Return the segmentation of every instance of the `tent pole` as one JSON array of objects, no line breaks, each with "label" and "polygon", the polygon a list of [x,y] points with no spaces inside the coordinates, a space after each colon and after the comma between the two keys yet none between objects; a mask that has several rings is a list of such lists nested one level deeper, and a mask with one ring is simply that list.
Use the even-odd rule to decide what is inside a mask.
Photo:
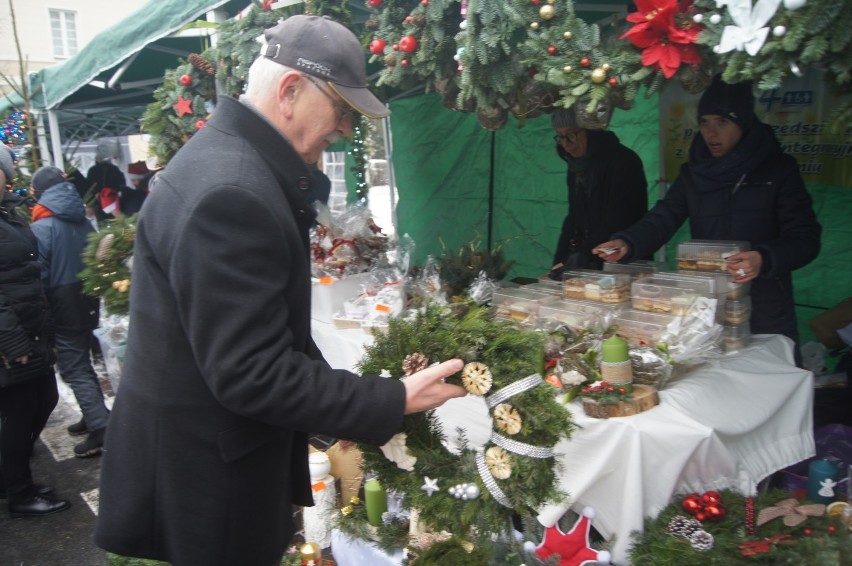
[{"label": "tent pole", "polygon": [[53,157],[52,162],[54,166],[64,171],[64,160],[61,143],[61,134],[59,128],[57,114],[54,109],[48,109],[48,120],[50,128],[50,136],[53,153]]},{"label": "tent pole", "polygon": [[[42,162],[44,162],[46,158],[50,158],[50,154],[44,121],[44,112],[37,110],[33,110],[36,115],[36,134],[38,142],[39,152]],[[51,164],[52,160],[50,160]]]},{"label": "tent pole", "polygon": [[385,156],[388,164],[388,172],[389,194],[391,209],[391,218],[394,229],[394,233],[399,237],[399,233],[397,220],[396,201],[396,189],[395,176],[392,156],[393,152],[392,136],[389,116],[382,119]]}]

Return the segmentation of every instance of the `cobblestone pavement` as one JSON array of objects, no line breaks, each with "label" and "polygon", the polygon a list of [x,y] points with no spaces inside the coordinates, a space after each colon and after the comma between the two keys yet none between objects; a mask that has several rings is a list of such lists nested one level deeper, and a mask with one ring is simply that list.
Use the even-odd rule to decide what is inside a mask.
[{"label": "cobblestone pavement", "polygon": [[[78,405],[67,385],[57,378],[61,398],[37,444],[31,464],[36,482],[53,486],[58,496],[69,500],[72,506],[69,510],[44,517],[10,519],[4,500],[0,502],[0,566],[103,566],[106,561],[106,553],[94,545],[93,535],[98,503],[98,485],[100,469],[100,457],[85,459],[76,458],[73,453],[73,446],[86,438],[67,435],[66,427],[82,418]],[[109,407],[111,406],[114,394],[102,363],[95,363]]]}]

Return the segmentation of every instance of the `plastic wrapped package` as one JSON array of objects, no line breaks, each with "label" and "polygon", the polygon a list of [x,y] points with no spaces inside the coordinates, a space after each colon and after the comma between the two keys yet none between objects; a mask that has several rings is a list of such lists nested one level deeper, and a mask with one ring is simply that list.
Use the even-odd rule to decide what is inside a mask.
[{"label": "plastic wrapped package", "polygon": [[125,355],[129,322],[129,316],[106,315],[102,312],[100,320],[101,324],[94,332],[99,342],[108,377],[114,392],[118,390],[121,379],[123,362]]},{"label": "plastic wrapped package", "polygon": [[489,278],[485,271],[480,271],[478,275],[474,280],[470,286],[468,292],[469,297],[478,305],[483,305],[491,303],[493,299],[493,295],[499,288],[496,282]]},{"label": "plastic wrapped package", "polygon": [[342,276],[361,273],[377,266],[383,266],[389,264],[390,241],[373,222],[368,207],[362,203],[350,206],[338,215],[331,215],[326,207],[319,202],[318,207],[318,217],[319,225],[311,230],[312,275],[317,278],[329,276]]}]

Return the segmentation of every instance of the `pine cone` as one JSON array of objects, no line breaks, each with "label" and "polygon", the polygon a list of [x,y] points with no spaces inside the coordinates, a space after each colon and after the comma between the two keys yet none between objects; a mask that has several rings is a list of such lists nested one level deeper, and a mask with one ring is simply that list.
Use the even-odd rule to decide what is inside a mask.
[{"label": "pine cone", "polygon": [[688,539],[697,531],[701,530],[702,524],[695,519],[688,518],[682,515],[678,515],[671,519],[665,530],[668,533],[674,536],[681,536]]},{"label": "pine cone", "polygon": [[378,30],[380,27],[380,23],[378,19],[373,17],[369,17],[365,22],[365,27],[367,30],[374,31]]},{"label": "pine cone", "polygon": [[487,108],[479,108],[476,113],[478,123],[484,128],[490,131],[495,131],[504,127],[507,121],[507,111],[497,106],[493,107]]},{"label": "pine cone", "polygon": [[391,53],[391,54],[386,55],[383,60],[384,64],[388,67],[390,68],[395,67],[395,66],[397,62],[397,58],[395,54]]},{"label": "pine cone", "polygon": [[714,545],[714,539],[713,535],[703,530],[697,530],[688,538],[693,549],[700,552],[705,552],[711,550]]},{"label": "pine cone", "polygon": [[692,64],[683,66],[677,76],[677,77],[685,91],[691,94],[699,94],[708,88],[712,81],[713,75],[713,67],[708,64]]},{"label": "pine cone", "polygon": [[419,12],[412,15],[411,19],[411,23],[416,27],[421,28],[425,26],[426,22],[426,18],[425,13]]},{"label": "pine cone", "polygon": [[115,236],[111,233],[107,233],[101,240],[98,245],[97,250],[95,256],[98,262],[102,262],[106,260],[107,256],[111,249]]},{"label": "pine cone", "polygon": [[429,360],[424,354],[415,352],[406,356],[402,364],[402,368],[406,376],[411,375],[426,368],[429,364]]},{"label": "pine cone", "polygon": [[197,69],[209,77],[215,77],[215,67],[207,59],[196,53],[191,53],[188,57],[188,61]]}]

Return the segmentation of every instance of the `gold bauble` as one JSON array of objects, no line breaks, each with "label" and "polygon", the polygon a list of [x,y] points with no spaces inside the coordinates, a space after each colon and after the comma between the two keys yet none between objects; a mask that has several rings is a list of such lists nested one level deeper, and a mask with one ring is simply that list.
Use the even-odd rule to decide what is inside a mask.
[{"label": "gold bauble", "polygon": [[563,34],[564,39],[569,40],[573,37],[573,33],[570,31],[565,31]]},{"label": "gold bauble", "polygon": [[607,71],[610,69],[610,65],[607,63],[605,63],[601,65],[601,69],[605,70],[603,71]]},{"label": "gold bauble", "polygon": [[591,76],[591,81],[597,84],[604,82],[606,79],[606,71],[600,68],[599,68],[592,71]]},{"label": "gold bauble", "polygon": [[553,18],[556,14],[556,10],[554,6],[550,4],[547,4],[540,7],[539,13],[540,17],[545,20],[549,20]]},{"label": "gold bauble", "polygon": [[573,67],[569,65],[570,66],[565,66],[563,69],[564,73],[566,73],[567,74],[572,72],[573,71]]},{"label": "gold bauble", "polygon": [[537,22],[533,22],[530,24],[530,28],[534,30],[538,30],[539,28],[539,23]]}]

